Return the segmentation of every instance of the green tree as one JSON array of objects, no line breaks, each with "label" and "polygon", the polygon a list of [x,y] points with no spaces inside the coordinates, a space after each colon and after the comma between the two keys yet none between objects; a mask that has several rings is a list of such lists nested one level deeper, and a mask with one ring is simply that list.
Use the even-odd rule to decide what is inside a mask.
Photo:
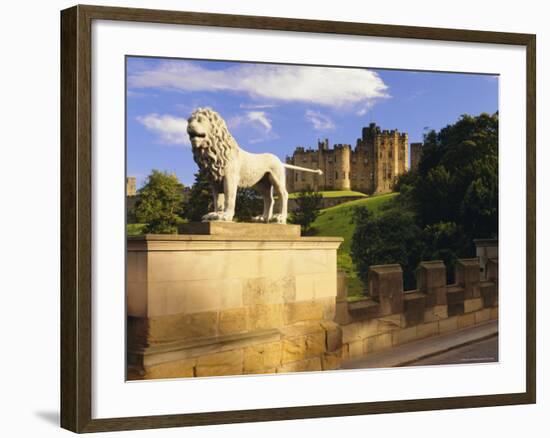
[{"label": "green tree", "polygon": [[356,225],[352,239],[351,250],[351,255],[359,276],[363,282],[367,285],[369,267],[373,265],[397,263],[401,265],[404,273],[404,289],[414,289],[416,284],[415,275],[415,270],[421,260],[423,250],[422,231],[418,226],[412,212],[397,208],[391,208],[379,211],[376,215],[372,213],[365,207],[357,207],[354,213],[354,220]]},{"label": "green tree", "polygon": [[172,234],[177,232],[177,225],[182,222],[181,214],[182,210],[183,196],[182,191],[184,187],[179,181],[175,175],[163,172],[154,169],[149,176],[146,183],[138,192],[139,197],[134,207],[133,213],[138,221],[146,224],[143,230],[144,233],[167,234]]},{"label": "green tree", "polygon": [[211,210],[213,202],[212,201],[212,197],[210,185],[204,171],[200,171],[195,174],[195,181],[191,188],[189,196],[185,202],[183,208],[183,216],[191,222],[200,222],[203,216]]},{"label": "green tree", "polygon": [[318,192],[314,192],[310,190],[300,192],[295,199],[296,205],[295,211],[291,213],[289,222],[301,225],[302,234],[307,235],[313,233],[312,224],[316,219],[319,216],[322,205],[322,195]]},{"label": "green tree", "polygon": [[239,188],[237,192],[235,211],[235,219],[240,222],[250,222],[255,216],[259,216],[263,211],[263,199],[259,193],[253,188]]}]

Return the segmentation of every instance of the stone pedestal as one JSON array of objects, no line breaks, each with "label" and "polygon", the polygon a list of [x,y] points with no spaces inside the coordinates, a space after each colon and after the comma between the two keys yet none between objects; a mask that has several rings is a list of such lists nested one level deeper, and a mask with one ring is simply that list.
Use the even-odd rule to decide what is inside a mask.
[{"label": "stone pedestal", "polygon": [[337,332],[333,326],[337,288],[336,251],[343,239],[335,237],[300,237],[298,225],[245,224],[213,222],[202,224],[189,224],[180,230],[191,234],[167,235],[148,235],[128,238],[127,253],[127,289],[129,378],[157,378],[317,370],[335,367],[338,362],[339,351],[330,351],[329,345],[340,345],[333,338]]}]

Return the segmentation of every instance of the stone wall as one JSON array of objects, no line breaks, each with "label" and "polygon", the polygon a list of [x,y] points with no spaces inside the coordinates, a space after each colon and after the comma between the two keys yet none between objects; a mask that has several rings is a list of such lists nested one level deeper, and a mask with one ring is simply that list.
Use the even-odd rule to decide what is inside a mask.
[{"label": "stone wall", "polygon": [[402,269],[399,265],[371,266],[369,273],[369,297],[356,301],[348,301],[345,277],[344,273],[339,273],[336,313],[335,321],[339,323],[342,330],[342,360],[363,356],[409,342],[457,330],[498,318],[498,259],[490,258],[487,262],[487,280],[480,280],[480,261],[476,258],[460,260],[456,263],[455,284],[446,285],[446,266],[440,261],[422,262],[417,271],[417,290],[403,291]]},{"label": "stone wall", "polygon": [[191,227],[195,234],[179,235],[151,235],[128,238],[127,257],[128,359],[128,379],[138,379],[266,373],[331,369],[339,366],[341,354],[341,330],[334,321],[337,276],[336,267],[336,250],[343,239],[326,237],[300,237],[298,225],[211,223]]}]

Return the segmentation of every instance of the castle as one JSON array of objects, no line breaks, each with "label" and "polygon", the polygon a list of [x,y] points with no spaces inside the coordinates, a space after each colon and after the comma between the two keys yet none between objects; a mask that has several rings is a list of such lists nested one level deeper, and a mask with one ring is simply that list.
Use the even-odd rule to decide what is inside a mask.
[{"label": "castle", "polygon": [[[323,170],[322,175],[291,170],[287,169],[287,187],[290,192],[294,192],[309,189],[317,191],[340,190],[352,190],[369,194],[379,194],[391,192],[396,177],[409,169],[409,156],[408,134],[393,130],[381,130],[374,122],[362,129],[362,137],[358,139],[354,149],[348,144],[335,144],[331,150],[328,139],[318,142],[317,150],[297,146],[292,156],[286,158],[286,162],[298,166]],[[413,166],[417,164],[422,147],[415,147],[411,152],[416,156],[412,157]]]}]

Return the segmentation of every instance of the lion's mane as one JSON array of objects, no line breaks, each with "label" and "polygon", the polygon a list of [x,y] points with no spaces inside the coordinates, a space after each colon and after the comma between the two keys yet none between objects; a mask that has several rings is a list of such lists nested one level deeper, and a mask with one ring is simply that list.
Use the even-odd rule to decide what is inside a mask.
[{"label": "lion's mane", "polygon": [[231,151],[237,147],[236,141],[229,132],[225,122],[218,113],[208,108],[200,108],[193,112],[191,119],[195,119],[200,115],[208,119],[210,126],[210,131],[206,133],[206,137],[197,147],[193,146],[193,156],[200,169],[208,170],[209,174],[207,176],[215,182],[220,182],[224,175],[226,165],[230,158]]}]

